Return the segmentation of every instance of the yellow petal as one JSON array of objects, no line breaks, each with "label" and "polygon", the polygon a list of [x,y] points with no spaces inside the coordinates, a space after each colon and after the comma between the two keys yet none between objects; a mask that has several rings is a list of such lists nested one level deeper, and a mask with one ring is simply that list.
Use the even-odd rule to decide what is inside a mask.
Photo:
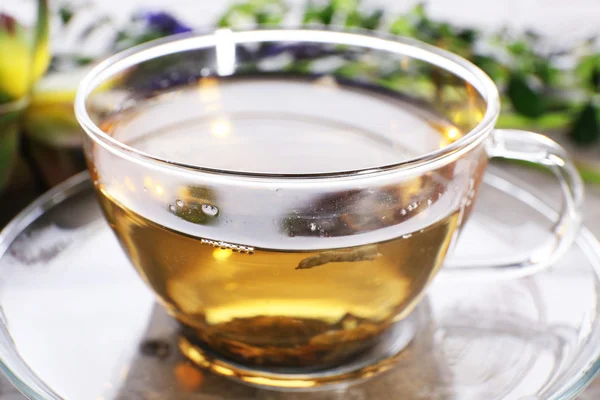
[{"label": "yellow petal", "polygon": [[25,41],[20,39],[17,35],[9,35],[5,33],[0,33],[0,96],[3,95],[11,99],[17,99],[27,94],[30,83],[29,75],[30,71],[30,49]]}]

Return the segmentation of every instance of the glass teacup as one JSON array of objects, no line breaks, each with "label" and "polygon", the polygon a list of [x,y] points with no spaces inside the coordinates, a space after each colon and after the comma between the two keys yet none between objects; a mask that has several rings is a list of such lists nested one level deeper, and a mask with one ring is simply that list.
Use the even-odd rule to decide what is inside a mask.
[{"label": "glass teacup", "polygon": [[[530,132],[493,129],[499,110],[498,93],[492,81],[482,71],[458,56],[413,40],[371,36],[364,33],[290,29],[237,32],[222,30],[210,35],[184,35],[143,45],[116,55],[96,67],[82,83],[76,102],[77,117],[87,133],[85,151],[98,196],[107,219],[139,273],[182,327],[180,348],[192,361],[217,373],[258,385],[303,388],[369,376],[390,366],[414,333],[409,316],[454,245],[471,211],[490,156],[530,161],[547,167],[557,174],[563,194],[563,209],[549,240],[526,257],[502,260],[449,260],[445,269],[477,275],[524,276],[547,266],[572,242],[579,224],[582,183],[563,149],[549,139]],[[375,350],[392,337],[392,351]]]}]

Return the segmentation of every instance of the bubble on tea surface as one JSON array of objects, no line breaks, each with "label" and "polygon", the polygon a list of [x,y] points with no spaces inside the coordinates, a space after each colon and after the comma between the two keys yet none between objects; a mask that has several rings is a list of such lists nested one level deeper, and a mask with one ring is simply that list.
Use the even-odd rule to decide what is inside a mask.
[{"label": "bubble on tea surface", "polygon": [[172,204],[170,204],[169,207],[168,207],[171,212],[175,212],[176,210],[174,205]]},{"label": "bubble on tea surface", "polygon": [[202,207],[202,212],[203,212],[207,215],[211,216],[215,216],[218,214],[219,210],[216,206],[209,204],[203,204]]},{"label": "bubble on tea surface", "polygon": [[314,223],[310,223],[309,226],[310,230],[314,232],[315,231],[317,230],[317,225]]},{"label": "bubble on tea surface", "polygon": [[176,200],[176,204],[178,207],[182,207],[184,206],[184,202],[182,200],[178,199]]}]

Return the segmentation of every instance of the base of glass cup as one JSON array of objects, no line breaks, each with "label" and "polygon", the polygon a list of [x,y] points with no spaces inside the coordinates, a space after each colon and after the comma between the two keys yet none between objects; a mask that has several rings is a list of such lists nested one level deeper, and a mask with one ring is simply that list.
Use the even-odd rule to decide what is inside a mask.
[{"label": "base of glass cup", "polygon": [[328,387],[335,387],[342,388],[358,381],[364,380],[389,369],[394,366],[396,362],[414,338],[419,324],[419,312],[418,307],[415,311],[401,321],[395,323],[385,332],[374,346],[345,363],[316,371],[308,371],[304,369],[295,370],[290,368],[274,368],[249,366],[232,361],[189,339],[182,335],[179,339],[179,347],[184,356],[197,365],[214,373],[249,385],[266,388],[291,391],[308,391]]}]

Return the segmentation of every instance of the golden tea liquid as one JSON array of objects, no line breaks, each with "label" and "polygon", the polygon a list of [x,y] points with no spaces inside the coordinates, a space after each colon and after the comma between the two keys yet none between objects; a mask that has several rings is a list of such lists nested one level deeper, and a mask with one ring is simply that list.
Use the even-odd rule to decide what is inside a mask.
[{"label": "golden tea liquid", "polygon": [[372,243],[356,247],[315,251],[287,251],[283,249],[255,249],[251,254],[213,246],[202,242],[200,238],[191,237],[165,228],[122,207],[102,193],[101,199],[110,223],[140,274],[156,292],[174,316],[192,329],[198,339],[213,349],[236,360],[264,365],[289,366],[315,366],[337,362],[372,344],[374,339],[394,320],[410,310],[417,297],[439,267],[448,249],[456,224],[456,214],[419,232],[382,243]]},{"label": "golden tea liquid", "polygon": [[[441,264],[454,239],[465,208],[445,206],[451,212],[434,213],[443,206],[454,166],[407,180],[403,185],[375,189],[362,187],[322,197],[316,192],[304,197],[291,193],[285,188],[272,189],[272,204],[259,204],[251,190],[240,196],[216,185],[199,186],[157,178],[149,171],[141,172],[97,159],[96,163],[104,171],[111,171],[111,179],[95,176],[101,203],[109,222],[137,270],[173,316],[184,325],[187,339],[233,360],[253,365],[320,368],[341,362],[371,346],[388,326],[408,315]],[[270,79],[237,79],[221,81],[209,77],[193,87],[167,93],[113,115],[103,123],[103,129],[122,142],[153,155],[186,164],[253,173],[327,173],[392,164],[442,147],[461,137],[459,130],[410,103],[321,79],[313,82]],[[159,208],[147,207],[150,200],[162,202]]]}]

